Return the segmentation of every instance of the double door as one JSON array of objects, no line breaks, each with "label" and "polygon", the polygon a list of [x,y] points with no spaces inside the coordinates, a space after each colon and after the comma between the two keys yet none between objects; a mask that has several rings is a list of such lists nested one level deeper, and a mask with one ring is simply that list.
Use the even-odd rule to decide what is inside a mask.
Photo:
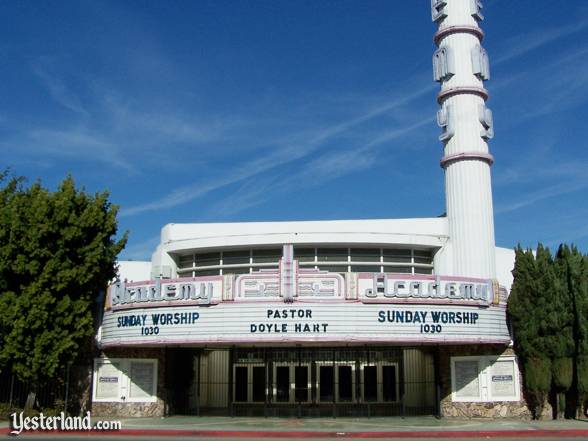
[{"label": "double door", "polygon": [[233,369],[233,400],[237,403],[261,403],[267,400],[276,403],[315,403],[319,404],[336,403],[371,402],[378,403],[395,402],[399,399],[397,363],[362,364],[351,361],[326,362],[318,361],[314,363],[273,362],[267,367],[263,364],[234,364]]}]

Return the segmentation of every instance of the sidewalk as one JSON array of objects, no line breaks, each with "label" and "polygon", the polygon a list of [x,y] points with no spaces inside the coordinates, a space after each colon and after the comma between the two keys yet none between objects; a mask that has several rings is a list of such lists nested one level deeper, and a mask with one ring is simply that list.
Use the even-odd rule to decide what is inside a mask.
[{"label": "sidewalk", "polygon": [[[458,419],[426,417],[343,418],[308,418],[298,419],[251,417],[205,417],[176,416],[165,418],[134,418],[122,419],[122,431],[110,432],[114,435],[155,436],[187,436],[273,438],[283,437],[318,438],[336,437],[363,438],[407,437],[414,438],[519,437],[550,437],[555,436],[578,437],[588,437],[588,420],[526,421],[503,419],[498,420],[478,419]],[[7,422],[1,422],[0,433],[7,433]],[[104,436],[105,432],[89,432],[88,435],[93,434]],[[93,418],[93,420],[106,420],[110,418]]]}]

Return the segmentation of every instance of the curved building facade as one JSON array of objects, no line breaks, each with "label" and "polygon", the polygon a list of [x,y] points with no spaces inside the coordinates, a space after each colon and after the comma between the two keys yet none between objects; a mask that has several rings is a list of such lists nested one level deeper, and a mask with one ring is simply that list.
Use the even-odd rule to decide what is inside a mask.
[{"label": "curved building facade", "polygon": [[488,140],[493,136],[492,115],[485,103],[488,96],[483,82],[489,79],[488,57],[482,46],[481,1],[472,0],[432,0],[432,18],[440,27],[435,35],[434,78],[440,83],[438,120],[444,152],[440,165],[444,168],[448,215],[435,218],[380,220],[181,224],[166,224],[150,263],[120,262],[120,280],[109,287],[104,313],[96,337],[101,354],[94,362],[93,407],[96,413],[119,415],[211,414],[308,415],[389,415],[434,414],[449,416],[518,416],[525,413],[516,359],[511,350],[506,308],[514,256],[510,250],[495,248]]}]

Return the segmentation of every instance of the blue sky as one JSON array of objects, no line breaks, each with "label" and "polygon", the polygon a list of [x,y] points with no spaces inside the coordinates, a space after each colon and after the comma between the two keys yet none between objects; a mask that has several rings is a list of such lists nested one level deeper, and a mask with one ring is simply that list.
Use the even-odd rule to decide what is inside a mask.
[{"label": "blue sky", "polygon": [[[69,173],[89,191],[110,190],[112,201],[120,206],[120,227],[131,235],[122,259],[149,260],[163,224],[187,222],[429,217],[444,213],[443,173],[439,166],[442,150],[435,121],[437,84],[431,78],[432,33],[429,0],[279,1],[51,1],[1,1],[0,54],[2,58],[0,104],[0,166],[53,188]],[[497,245],[575,243],[588,252],[588,149],[586,131],[588,115],[588,5],[585,1],[485,0],[484,44],[490,55],[492,79],[487,85],[495,121],[493,183]]]}]

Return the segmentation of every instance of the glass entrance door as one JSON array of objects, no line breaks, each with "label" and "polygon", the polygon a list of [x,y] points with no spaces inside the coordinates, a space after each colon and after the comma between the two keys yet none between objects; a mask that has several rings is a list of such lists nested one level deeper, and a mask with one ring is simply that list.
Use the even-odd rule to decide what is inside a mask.
[{"label": "glass entrance door", "polygon": [[311,385],[310,378],[310,364],[275,363],[273,373],[273,400],[277,403],[306,403],[310,401],[311,397],[310,389]]},{"label": "glass entrance door", "polygon": [[233,399],[235,403],[256,402],[264,402],[266,398],[266,370],[264,365],[259,365],[235,364],[233,368],[233,376],[234,380],[233,387]]},{"label": "glass entrance door", "polygon": [[362,402],[371,403],[393,403],[399,401],[399,394],[398,367],[396,363],[377,362],[379,363],[369,364],[361,364],[361,382]]},{"label": "glass entrance door", "polygon": [[355,364],[351,362],[321,363],[317,362],[317,381],[316,385],[318,393],[317,396],[317,401],[322,403],[333,402],[353,402],[355,399]]}]

